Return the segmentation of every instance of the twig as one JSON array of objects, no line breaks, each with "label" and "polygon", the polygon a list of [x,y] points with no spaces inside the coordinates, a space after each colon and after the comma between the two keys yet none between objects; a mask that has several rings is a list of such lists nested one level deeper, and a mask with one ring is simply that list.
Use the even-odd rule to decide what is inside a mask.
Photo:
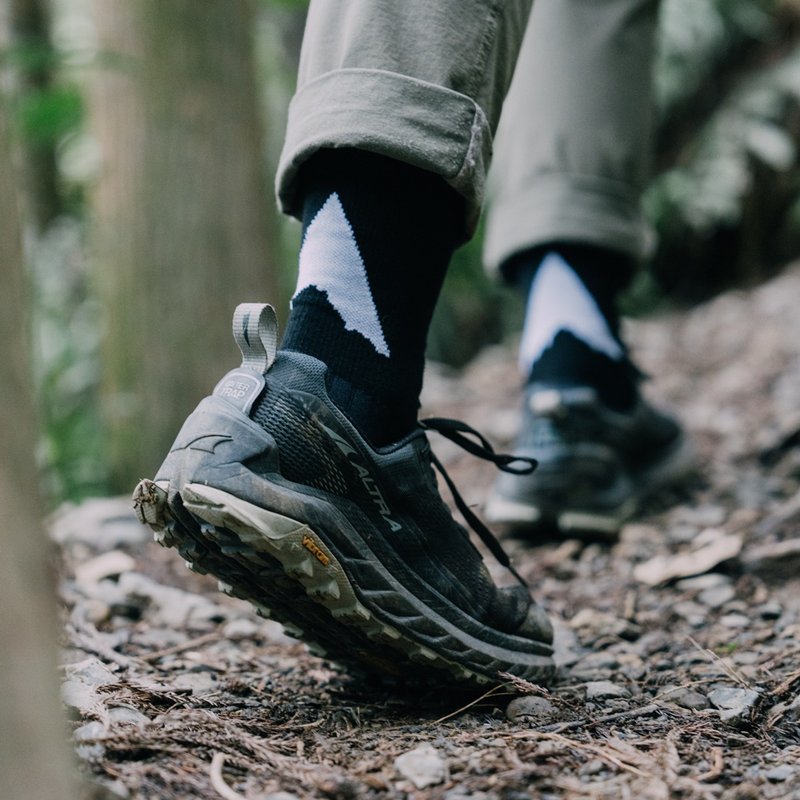
[{"label": "twig", "polygon": [[697,777],[696,781],[703,782],[710,782],[715,780],[721,776],[724,768],[723,753],[722,748],[718,747],[712,748],[713,762],[711,767],[708,771]]},{"label": "twig", "polygon": [[132,668],[139,660],[135,657],[127,656],[118,652],[104,643],[98,635],[87,630],[80,630],[71,624],[67,624],[65,628],[68,646],[76,648],[95,655],[106,661],[128,669]]},{"label": "twig", "polygon": [[718,655],[711,650],[700,645],[690,634],[686,637],[691,644],[700,651],[709,655],[714,661],[718,663],[731,679],[748,689],[752,689],[751,684],[732,667],[728,664]]},{"label": "twig", "polygon": [[544,733],[559,733],[564,731],[582,727],[593,727],[600,724],[638,717],[657,712],[662,708],[658,704],[652,703],[647,705],[636,708],[610,714],[590,720],[585,718],[568,722],[554,723],[543,727],[537,730]]},{"label": "twig", "polygon": [[769,693],[774,697],[781,698],[790,693],[795,684],[800,680],[800,669],[791,674]]},{"label": "twig", "polygon": [[175,654],[210,643],[220,638],[222,634],[218,631],[213,631],[197,637],[146,655],[141,659],[149,663],[158,660],[163,657]]},{"label": "twig", "polygon": [[648,773],[632,765],[627,763],[609,751],[609,749],[590,742],[582,742],[562,736],[557,733],[551,733],[540,731],[514,733],[514,738],[532,738],[555,741],[578,750],[584,750],[593,753],[601,758],[622,769],[644,778],[653,777]]},{"label": "twig", "polygon": [[225,761],[225,754],[218,752],[213,756],[210,768],[210,781],[213,788],[226,800],[247,800],[244,796],[231,789],[226,783],[222,775],[222,771]]},{"label": "twig", "polygon": [[499,684],[492,687],[482,695],[471,701],[462,707],[434,721],[432,724],[436,725],[456,716],[477,704],[483,700],[493,695],[498,693],[505,688],[505,684]]}]

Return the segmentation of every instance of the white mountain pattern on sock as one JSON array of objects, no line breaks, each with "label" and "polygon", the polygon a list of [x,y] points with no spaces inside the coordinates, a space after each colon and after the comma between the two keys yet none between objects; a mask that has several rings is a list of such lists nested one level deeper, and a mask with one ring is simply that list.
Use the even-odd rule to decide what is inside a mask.
[{"label": "white mountain pattern on sock", "polygon": [[390,351],[384,335],[367,277],[365,267],[352,229],[338,195],[334,192],[328,198],[307,228],[299,256],[299,270],[295,298],[304,288],[313,287],[327,295],[328,300],[340,316],[346,329],[360,333],[372,344],[377,353],[389,357]]},{"label": "white mountain pattern on sock", "polygon": [[524,375],[528,375],[534,364],[554,340],[559,331],[567,331],[597,351],[617,360],[624,359],[623,349],[611,331],[598,305],[581,280],[562,257],[556,253],[549,253],[543,259],[535,275],[529,294],[519,354],[519,366]]}]

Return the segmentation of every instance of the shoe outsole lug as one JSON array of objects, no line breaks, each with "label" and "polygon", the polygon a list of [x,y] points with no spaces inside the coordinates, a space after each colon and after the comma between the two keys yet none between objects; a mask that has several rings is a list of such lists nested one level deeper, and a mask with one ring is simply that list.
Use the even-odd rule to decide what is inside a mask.
[{"label": "shoe outsole lug", "polygon": [[[317,535],[307,525],[260,508],[205,484],[188,484],[180,490],[180,508],[173,512],[167,500],[170,484],[160,481],[156,492],[150,486],[137,487],[134,501],[157,503],[163,507],[148,513],[150,519],[160,519],[162,527],[150,524],[159,533],[172,524],[174,546],[197,567],[218,576],[236,595],[250,602],[259,616],[279,621],[290,636],[303,639],[312,650],[358,671],[367,665],[406,683],[441,683],[445,672],[460,684],[483,685],[497,680],[496,673],[509,666],[489,661],[476,670],[460,662],[462,655],[455,642],[441,648],[449,657],[435,652],[410,637],[421,620],[412,616],[402,620],[405,633],[375,616],[357,597],[341,565]],[[540,666],[522,668],[522,676],[546,683],[555,671],[544,656]],[[200,535],[205,545],[193,539]]]}]

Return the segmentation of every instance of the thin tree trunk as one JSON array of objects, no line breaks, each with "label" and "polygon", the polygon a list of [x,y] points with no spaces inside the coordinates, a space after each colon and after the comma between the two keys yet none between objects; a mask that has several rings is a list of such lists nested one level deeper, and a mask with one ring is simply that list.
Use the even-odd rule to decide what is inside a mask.
[{"label": "thin tree trunk", "polygon": [[39,514],[38,477],[33,458],[34,444],[33,404],[25,344],[26,325],[23,313],[22,260],[14,184],[8,149],[5,108],[0,97],[0,324],[3,353],[0,359],[0,551],[0,793],[3,797],[66,800],[73,796],[65,730],[60,718],[55,661],[55,603],[52,595],[53,577],[47,569],[47,547]]},{"label": "thin tree trunk", "polygon": [[139,476],[152,475],[188,412],[226,370],[236,365],[237,353],[229,332],[233,307],[241,301],[276,298],[276,281],[270,258],[274,212],[262,167],[262,141],[252,60],[252,9],[249,0],[96,0],[95,11],[103,60],[90,96],[90,122],[103,150],[103,171],[92,200],[95,229],[95,268],[107,317],[103,389],[114,489],[128,489]]},{"label": "thin tree trunk", "polygon": [[[52,87],[53,74],[52,51],[49,38],[49,6],[45,0],[10,0],[10,26],[13,45],[27,49],[26,66],[18,70],[18,91],[22,94],[40,95],[49,91]],[[25,141],[24,166],[26,172],[23,189],[28,210],[37,230],[41,231],[61,213],[63,209],[59,190],[54,141]]]}]

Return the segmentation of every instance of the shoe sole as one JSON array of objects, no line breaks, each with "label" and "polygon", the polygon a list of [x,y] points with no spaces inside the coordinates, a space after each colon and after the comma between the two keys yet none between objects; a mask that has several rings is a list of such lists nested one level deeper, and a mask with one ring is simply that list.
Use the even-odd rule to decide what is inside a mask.
[{"label": "shoe sole", "polygon": [[169,501],[170,482],[142,480],[133,495],[138,518],[151,526],[160,545],[177,548],[194,571],[211,573],[221,579],[220,589],[252,603],[257,613],[280,622],[291,636],[305,640],[312,652],[358,670],[376,671],[404,683],[441,683],[443,674],[461,684],[480,685],[498,679],[499,672],[508,672],[535,682],[549,682],[556,670],[549,656],[513,652],[476,640],[433,614],[406,614],[399,625],[392,625],[375,612],[375,607],[386,606],[396,610],[408,599],[392,596],[396,586],[357,590],[327,541],[303,522],[252,504],[215,487],[189,482],[180,489],[181,506]]},{"label": "shoe sole", "polygon": [[682,437],[681,442],[665,457],[638,475],[634,493],[622,503],[612,508],[564,508],[556,511],[549,503],[534,504],[508,498],[493,492],[486,503],[485,516],[491,522],[511,527],[532,529],[545,527],[556,528],[563,536],[599,536],[611,539],[616,537],[624,524],[633,517],[644,500],[656,492],[685,480],[695,470],[695,458],[693,448],[686,438]]}]

